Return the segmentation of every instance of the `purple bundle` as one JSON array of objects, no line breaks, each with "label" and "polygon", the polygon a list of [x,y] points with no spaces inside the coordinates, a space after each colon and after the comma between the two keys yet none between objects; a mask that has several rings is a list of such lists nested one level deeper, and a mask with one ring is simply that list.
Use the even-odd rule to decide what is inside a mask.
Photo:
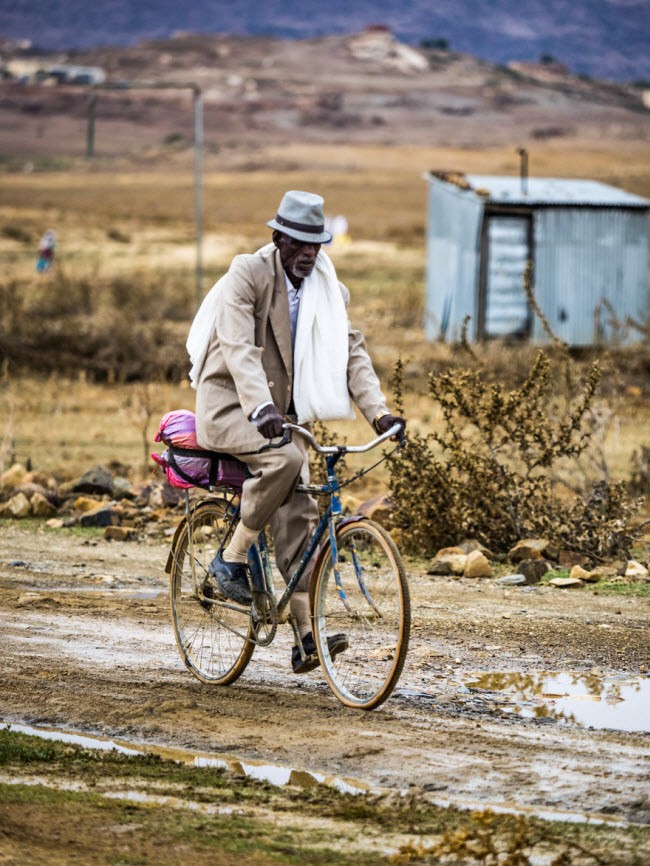
[{"label": "purple bundle", "polygon": [[[196,438],[196,418],[193,412],[186,410],[174,410],[164,415],[160,422],[159,430],[154,438],[156,442],[163,442],[173,450],[167,450],[162,454],[152,453],[151,456],[155,463],[162,467],[171,486],[186,489],[196,486],[206,488],[213,484],[223,485],[240,489],[246,477],[246,465],[235,459],[222,459],[217,456],[202,456],[206,453],[201,450]],[[200,455],[194,456],[173,452],[174,448],[198,450]],[[210,474],[216,462],[216,473]],[[177,470],[183,473],[182,477]]]},{"label": "purple bundle", "polygon": [[[151,454],[152,459],[163,468],[171,486],[186,489],[196,486],[205,487],[209,486],[212,458],[201,456],[196,457],[181,455],[174,455],[173,459],[177,466],[184,474],[193,480],[192,483],[179,475],[172,464],[170,452],[166,450],[162,455],[155,453]],[[200,449],[196,437],[196,418],[193,412],[186,410],[174,410],[164,415],[160,422],[159,430],[153,439],[157,442],[163,441],[166,445],[186,449]]]}]

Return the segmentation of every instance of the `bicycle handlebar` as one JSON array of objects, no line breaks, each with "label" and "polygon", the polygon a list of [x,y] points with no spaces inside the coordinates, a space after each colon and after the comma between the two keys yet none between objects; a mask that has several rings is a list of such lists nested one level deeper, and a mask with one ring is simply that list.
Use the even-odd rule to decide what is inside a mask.
[{"label": "bicycle handlebar", "polygon": [[401,424],[396,423],[384,433],[364,445],[354,446],[340,446],[336,445],[328,446],[321,446],[310,431],[298,425],[287,422],[283,424],[285,432],[282,438],[276,443],[270,442],[258,449],[258,453],[268,450],[282,447],[291,441],[293,431],[298,433],[309,441],[313,448],[320,453],[324,454],[347,453],[361,453],[371,450],[393,436],[398,436],[400,445],[404,445],[404,431]]}]

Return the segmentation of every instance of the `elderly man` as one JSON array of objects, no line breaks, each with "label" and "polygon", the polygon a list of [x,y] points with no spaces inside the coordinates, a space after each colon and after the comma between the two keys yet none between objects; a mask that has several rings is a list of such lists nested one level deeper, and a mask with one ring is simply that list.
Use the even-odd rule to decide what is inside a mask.
[{"label": "elderly man", "polygon": [[[347,318],[348,290],[338,281],[332,262],[319,248],[332,237],[324,228],[323,198],[308,192],[292,191],[285,193],[275,217],[266,224],[273,229],[272,242],[251,255],[236,255],[228,271],[207,295],[193,323],[188,340],[196,398],[197,438],[201,447],[230,453],[246,463],[252,476],[245,481],[241,497],[241,519],[228,546],[217,555],[210,568],[223,594],[243,605],[252,603],[246,555],[262,528],[269,524],[274,539],[277,565],[287,583],[296,568],[319,516],[317,504],[310,496],[294,491],[299,480],[308,481],[307,448],[300,436],[280,449],[257,452],[269,440],[282,435],[284,418],[302,423],[355,417],[351,398],[378,433],[387,431],[399,419],[390,414],[360,332],[351,327]],[[296,674],[311,670],[319,664],[312,632],[308,589],[309,573],[304,575],[289,604],[306,657],[294,645],[291,664]],[[344,634],[328,638],[332,656],[348,648]]]}]

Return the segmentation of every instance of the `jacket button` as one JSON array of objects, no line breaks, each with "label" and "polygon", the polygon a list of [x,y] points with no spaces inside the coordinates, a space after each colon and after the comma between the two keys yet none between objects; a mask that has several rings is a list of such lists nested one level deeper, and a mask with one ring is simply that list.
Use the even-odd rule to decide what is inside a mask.
[{"label": "jacket button", "polygon": [[269,381],[268,384],[270,388],[273,388],[275,383],[273,381]]}]

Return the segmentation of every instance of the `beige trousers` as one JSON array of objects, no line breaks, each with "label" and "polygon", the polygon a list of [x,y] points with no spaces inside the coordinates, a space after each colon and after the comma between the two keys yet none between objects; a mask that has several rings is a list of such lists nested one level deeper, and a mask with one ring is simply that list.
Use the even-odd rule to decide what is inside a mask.
[{"label": "beige trousers", "polygon": [[[298,481],[309,483],[308,446],[302,437],[296,436],[294,441],[278,449],[270,449],[260,454],[232,454],[247,464],[252,476],[244,482],[241,498],[241,518],[245,526],[258,531],[269,524],[274,543],[276,563],[284,579],[288,582],[299,563],[319,518],[317,502],[307,494],[294,492]],[[313,563],[312,559],[295,590],[299,592],[307,591]]]}]

